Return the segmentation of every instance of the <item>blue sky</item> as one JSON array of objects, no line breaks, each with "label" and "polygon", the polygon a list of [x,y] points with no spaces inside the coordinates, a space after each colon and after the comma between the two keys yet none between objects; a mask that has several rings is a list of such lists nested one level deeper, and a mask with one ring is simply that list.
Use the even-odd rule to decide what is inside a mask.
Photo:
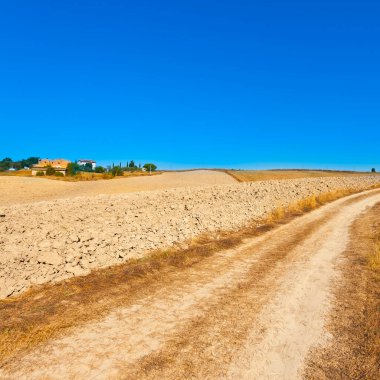
[{"label": "blue sky", "polygon": [[1,1],[0,22],[0,157],[10,156],[15,159],[30,156],[98,159],[102,163],[122,160],[153,161],[166,168],[209,167],[246,168],[291,167],[369,169],[373,166],[380,168],[380,22],[380,3],[376,1],[325,0],[311,1],[216,1],[199,0],[177,1],[127,1],[105,0],[25,1]]}]

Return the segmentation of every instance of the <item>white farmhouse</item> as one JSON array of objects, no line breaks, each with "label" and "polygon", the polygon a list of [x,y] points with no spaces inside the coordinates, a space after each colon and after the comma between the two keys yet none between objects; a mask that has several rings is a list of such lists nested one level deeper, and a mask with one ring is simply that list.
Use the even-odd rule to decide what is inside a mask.
[{"label": "white farmhouse", "polygon": [[78,165],[83,166],[85,166],[87,164],[91,164],[93,170],[95,169],[96,165],[96,161],[84,159],[81,159],[77,161]]}]

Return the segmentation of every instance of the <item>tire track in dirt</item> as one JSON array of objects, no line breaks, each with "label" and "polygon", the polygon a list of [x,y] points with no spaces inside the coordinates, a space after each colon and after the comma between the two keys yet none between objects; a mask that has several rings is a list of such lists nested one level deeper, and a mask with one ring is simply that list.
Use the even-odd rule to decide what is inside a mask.
[{"label": "tire track in dirt", "polygon": [[[162,289],[158,289],[148,297],[136,302],[130,307],[118,310],[111,314],[100,324],[96,323],[88,325],[76,332],[75,339],[71,336],[58,341],[53,349],[53,357],[59,352],[59,356],[69,358],[64,372],[58,359],[56,366],[48,351],[53,347],[48,346],[38,355],[40,359],[46,357],[46,361],[42,367],[37,369],[36,378],[39,378],[41,371],[45,371],[45,364],[49,369],[49,373],[61,373],[63,378],[82,378],[85,374],[81,369],[91,372],[95,351],[103,352],[107,345],[114,347],[123,346],[125,350],[127,341],[128,358],[126,359],[123,350],[116,349],[111,361],[103,360],[102,367],[98,366],[93,368],[94,373],[105,371],[109,377],[116,362],[131,363],[148,354],[159,346],[156,339],[162,337],[169,332],[181,327],[181,323],[201,316],[204,307],[206,310],[214,297],[214,305],[218,304],[219,298],[215,291],[226,293],[244,273],[248,272],[253,263],[259,263],[257,273],[260,272],[262,256],[277,249],[277,244],[273,246],[267,243],[267,234],[248,242],[237,249],[229,250],[217,255],[217,260],[210,259],[203,263],[201,267],[196,270],[189,269],[186,274],[173,278],[171,284]],[[37,365],[31,357],[19,358],[30,368],[29,377]],[[301,234],[309,234],[316,223],[303,227]],[[289,236],[284,244],[288,246],[295,240],[299,240],[300,236]],[[94,340],[94,335],[101,329],[103,337],[100,342]],[[144,313],[145,317],[138,316],[134,318],[135,313]],[[131,337],[131,333],[135,333],[138,337],[136,341]],[[88,348],[95,345],[96,349],[88,352]],[[258,250],[258,255],[252,255],[252,250]],[[82,358],[79,366],[77,358],[78,356]],[[154,329],[155,339],[150,335]],[[192,307],[198,302],[197,309]],[[76,343],[72,346],[73,338]],[[200,305],[203,299],[204,305]],[[124,335],[121,330],[125,331]]]},{"label": "tire track in dirt", "polygon": [[[305,300],[303,290],[313,274],[315,283],[314,292],[321,284],[318,280],[318,275],[312,268],[318,261],[312,255],[309,261],[310,248],[318,252],[326,253],[327,244],[321,236],[328,236],[337,220],[334,215],[339,204],[354,205],[358,202],[365,202],[357,206],[356,212],[367,203],[366,196],[360,196],[349,200],[336,202],[323,212],[323,216],[308,224],[304,216],[303,221],[305,229],[294,226],[293,240],[278,245],[251,268],[246,279],[240,283],[218,303],[209,309],[202,319],[198,319],[189,324],[187,330],[180,331],[161,351],[140,361],[134,371],[125,367],[123,379],[141,378],[148,379],[164,378],[168,379],[189,378],[206,379],[210,378],[249,379],[295,379],[311,342],[319,336],[308,333],[310,327],[315,333],[323,327],[323,318],[307,321],[308,317],[295,318],[298,314],[302,316],[302,310],[297,310],[296,302],[288,302],[293,296],[283,292],[296,288],[294,299],[300,301]],[[306,304],[301,305],[309,312],[319,309],[319,302],[326,294],[324,293],[319,299],[315,298],[311,305],[306,296]],[[339,218],[345,222],[336,233],[340,234],[351,221],[343,211]],[[270,304],[281,305],[285,312],[272,310]],[[298,284],[287,284],[288,280],[298,279]],[[288,326],[297,325],[298,330],[293,328],[289,336]],[[286,337],[285,342],[278,338],[282,331]],[[344,246],[345,240],[341,234],[340,245]],[[258,358],[263,368],[258,368],[256,362]],[[322,282],[329,280],[328,276],[323,276]],[[258,352],[253,352],[252,347],[259,347]],[[287,355],[284,349],[288,348],[291,354]],[[280,234],[289,232],[286,227]],[[271,318],[274,313],[280,319]],[[292,352],[292,344],[298,347]],[[327,264],[325,269],[331,269]],[[300,328],[299,321],[304,331]],[[292,342],[293,337],[297,338]]]},{"label": "tire track in dirt", "polygon": [[[351,221],[362,209],[380,199],[377,191],[365,194],[352,196],[324,207],[262,236],[248,241],[237,249],[226,251],[204,261],[200,267],[194,267],[177,277],[173,274],[173,282],[167,287],[159,289],[146,298],[127,308],[116,310],[103,321],[83,326],[66,337],[50,342],[47,346],[20,358],[18,362],[9,363],[0,373],[1,378],[20,379],[63,378],[67,379],[86,378],[210,378],[249,378],[258,373],[263,380],[273,368],[272,364],[263,359],[266,354],[273,355],[272,362],[281,364],[276,370],[283,374],[296,373],[300,366],[300,361],[284,356],[286,363],[292,363],[290,372],[280,366],[285,363],[276,357],[278,347],[295,343],[288,334],[287,319],[298,311],[310,289],[310,279],[319,280],[314,268],[314,257],[321,258],[327,272],[321,285],[326,289],[332,273],[328,242],[325,238],[332,234],[342,237],[339,245],[334,247],[334,255],[338,255],[345,244],[344,235]],[[321,317],[328,303],[320,311],[319,304],[306,305],[306,317],[319,310],[319,324],[316,329],[321,331]],[[303,356],[319,333],[304,339],[300,344]],[[308,318],[296,319],[292,332],[296,334],[301,323],[307,323]],[[291,310],[286,310],[283,300],[294,299]],[[293,281],[301,279],[306,270],[311,272],[301,285]],[[292,294],[292,286],[299,290],[306,286],[308,292]],[[265,322],[269,312],[275,314],[270,324]],[[258,358],[262,358],[260,368],[255,364]],[[285,309],[287,318],[281,318]],[[327,291],[320,296],[325,300]],[[334,227],[338,221],[339,229]]]}]

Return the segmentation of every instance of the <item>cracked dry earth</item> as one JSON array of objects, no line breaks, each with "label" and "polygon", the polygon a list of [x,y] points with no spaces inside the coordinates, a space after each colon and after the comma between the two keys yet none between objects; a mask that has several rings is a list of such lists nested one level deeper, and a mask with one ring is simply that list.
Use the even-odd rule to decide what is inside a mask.
[{"label": "cracked dry earth", "polygon": [[81,326],[7,364],[0,369],[0,379],[261,379],[301,379],[308,354],[312,348],[328,341],[329,337],[324,325],[331,306],[331,286],[339,271],[338,258],[345,250],[350,238],[350,225],[365,211],[380,201],[380,190],[372,190],[336,201],[255,238],[247,239],[240,247],[220,252],[179,273],[170,272],[163,286],[157,286],[149,296],[145,295],[127,307],[114,310],[104,319]]}]

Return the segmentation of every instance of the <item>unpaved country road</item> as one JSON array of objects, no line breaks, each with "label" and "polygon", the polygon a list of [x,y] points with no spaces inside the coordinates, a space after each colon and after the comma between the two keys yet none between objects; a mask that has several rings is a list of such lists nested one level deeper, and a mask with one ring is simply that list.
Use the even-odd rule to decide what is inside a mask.
[{"label": "unpaved country road", "polygon": [[323,326],[331,307],[331,282],[339,273],[338,258],[345,250],[350,238],[349,227],[360,214],[380,201],[380,190],[373,190],[336,201],[256,238],[250,239],[236,249],[221,252],[178,274],[168,273],[172,277],[148,296],[139,299],[130,306],[112,311],[105,319],[82,326],[36,350],[5,365],[0,371],[0,378],[5,379],[259,379],[301,379],[309,349],[329,338]]}]

